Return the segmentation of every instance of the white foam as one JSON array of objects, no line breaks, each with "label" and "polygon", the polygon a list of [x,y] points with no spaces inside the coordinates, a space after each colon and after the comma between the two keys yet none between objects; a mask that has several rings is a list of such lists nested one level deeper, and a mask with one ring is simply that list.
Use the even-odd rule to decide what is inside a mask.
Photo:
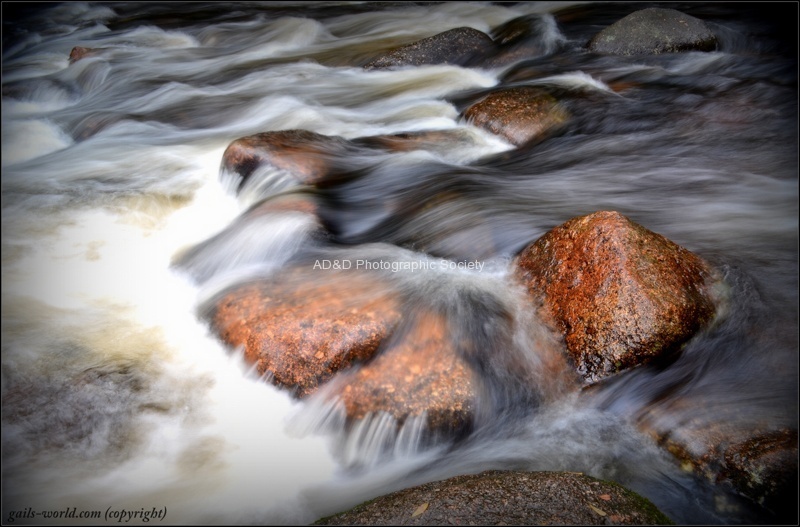
[{"label": "white foam", "polygon": [[2,134],[2,166],[5,167],[20,163],[54,152],[64,149],[72,144],[73,140],[56,126],[46,120],[29,119],[29,120],[4,122]]}]

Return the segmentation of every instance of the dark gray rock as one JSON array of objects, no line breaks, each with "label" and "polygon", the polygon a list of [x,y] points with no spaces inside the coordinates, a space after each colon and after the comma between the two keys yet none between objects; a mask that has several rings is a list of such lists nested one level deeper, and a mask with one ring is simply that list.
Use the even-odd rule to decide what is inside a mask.
[{"label": "dark gray rock", "polygon": [[319,520],[313,525],[602,525],[611,524],[634,525],[668,525],[674,523],[646,499],[616,484],[595,479],[580,473],[566,472],[536,472],[489,471],[474,475],[460,476],[407,489],[383,496],[342,513]]},{"label": "dark gray rock", "polygon": [[695,50],[700,51],[713,51],[717,45],[717,38],[703,21],[672,9],[648,8],[630,14],[603,30],[590,40],[588,46],[589,50],[598,53],[620,55],[630,55],[670,53]]},{"label": "dark gray rock", "polygon": [[413,66],[443,64],[448,64],[464,66],[491,54],[494,50],[494,43],[489,36],[475,29],[461,26],[383,53],[364,65],[364,69],[382,69],[403,66]]}]

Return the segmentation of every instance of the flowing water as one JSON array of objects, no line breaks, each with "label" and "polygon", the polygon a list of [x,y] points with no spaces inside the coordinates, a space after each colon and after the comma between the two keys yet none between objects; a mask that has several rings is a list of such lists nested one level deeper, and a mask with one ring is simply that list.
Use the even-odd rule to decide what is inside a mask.
[{"label": "flowing water", "polygon": [[[545,2],[513,3],[79,3],[3,6],[2,195],[2,317],[3,521],[20,510],[141,511],[165,510],[167,523],[307,523],[395,489],[485,469],[568,470],[617,481],[646,496],[679,523],[771,522],[769,514],[686,472],[634,424],[647,416],[674,432],[723,424],[733,430],[797,428],[798,284],[797,74],[792,5],[774,17],[748,4],[686,4],[678,7],[707,21],[721,40],[717,52],[602,58],[581,49],[591,36],[634,8],[584,5],[578,15],[554,17],[569,4]],[[223,287],[249,277],[265,276],[289,263],[321,260],[428,261],[433,271],[412,273],[380,271],[403,292],[408,312],[434,308],[446,314],[456,332],[472,340],[485,385],[475,430],[458,442],[426,441],[417,420],[407,422],[397,437],[380,417],[345,431],[335,410],[315,399],[300,403],[259,377],[217,340],[203,318],[201,306]],[[600,210],[616,210],[705,258],[724,273],[729,299],[716,325],[692,341],[672,364],[637,369],[583,394],[548,368],[548,334],[521,305],[508,276],[508,260],[520,249],[566,219]],[[461,140],[412,152],[353,153],[349,172],[317,189],[303,188],[283,173],[260,173],[240,186],[219,168],[223,150],[236,138],[262,131],[300,129],[351,139],[380,134],[433,130],[461,131]],[[359,67],[378,50],[465,25],[485,32],[521,14],[540,17],[542,57],[495,68],[433,66],[367,72]],[[459,111],[484,90],[501,85],[543,85],[562,92],[573,117],[564,130],[532,148],[519,150],[463,121]],[[300,213],[239,216],[251,206],[280,193],[313,198],[326,229]],[[96,53],[69,64],[73,46],[92,48]],[[17,518],[17,523],[68,523],[77,519]]]}]

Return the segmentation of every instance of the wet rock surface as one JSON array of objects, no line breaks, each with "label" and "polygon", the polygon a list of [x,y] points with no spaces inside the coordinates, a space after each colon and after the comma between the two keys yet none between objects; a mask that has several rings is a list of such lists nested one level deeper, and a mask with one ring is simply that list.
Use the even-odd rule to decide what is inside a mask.
[{"label": "wet rock surface", "polygon": [[374,499],[345,512],[319,520],[313,525],[605,525],[609,524],[632,525],[669,525],[674,523],[646,499],[618,485],[573,472],[524,472],[489,471],[478,474],[460,476],[407,489]]},{"label": "wet rock surface", "polygon": [[481,63],[481,67],[488,68],[503,67],[518,61],[540,57],[554,52],[560,42],[551,36],[557,33],[554,26],[547,17],[536,15],[525,15],[511,20],[493,29],[491,35],[498,49],[496,53]]},{"label": "wet rock surface", "polygon": [[407,152],[416,150],[445,151],[454,147],[461,147],[474,145],[476,139],[463,130],[455,129],[447,130],[430,130],[362,137],[353,139],[354,144],[394,152]]},{"label": "wet rock surface", "polygon": [[494,49],[494,43],[490,37],[484,33],[475,29],[467,27],[459,27],[438,34],[386,52],[376,57],[363,66],[368,70],[383,69],[395,67],[443,64],[466,65],[491,53]]},{"label": "wet rock surface", "polygon": [[568,114],[553,96],[543,89],[531,87],[517,87],[494,91],[464,111],[463,116],[470,123],[502,137],[515,146],[521,146],[541,137],[568,119]]},{"label": "wet rock surface", "polygon": [[793,523],[797,517],[798,465],[798,437],[796,428],[772,428],[760,423],[751,423],[749,427],[738,422],[741,418],[737,409],[718,410],[706,419],[696,418],[677,427],[674,419],[704,402],[686,398],[680,398],[668,404],[656,406],[638,418],[638,427],[674,456],[684,470],[716,484],[731,486],[735,492],[769,511],[779,523]]},{"label": "wet rock surface", "polygon": [[243,347],[245,359],[273,383],[290,390],[300,398],[309,395],[336,373],[354,364],[370,359],[400,319],[399,303],[395,293],[386,283],[366,273],[326,271],[321,279],[322,271],[313,272],[303,269],[284,272],[267,280],[240,285],[222,294],[213,304],[211,316],[212,325],[225,343],[234,348]]},{"label": "wet rock surface", "polygon": [[712,320],[715,310],[711,287],[714,281],[712,268],[702,259],[664,237],[633,222],[617,212],[604,211],[573,219],[552,230],[522,251],[513,263],[516,275],[547,318],[552,317],[553,323],[564,336],[568,352],[586,383],[592,383],[626,369],[658,359],[678,350],[681,345]]},{"label": "wet rock surface", "polygon": [[449,325],[445,318],[435,313],[416,314],[414,323],[396,334],[375,359],[358,369],[337,378],[328,395],[343,402],[348,420],[357,420],[383,412],[389,414],[400,424],[410,417],[426,416],[428,429],[450,435],[464,431],[469,428],[473,418],[476,393],[476,378],[474,372],[460,355],[452,340]]},{"label": "wet rock surface", "polygon": [[71,64],[85,57],[95,56],[99,51],[94,49],[79,46],[75,46],[71,51],[69,57],[69,61]]},{"label": "wet rock surface", "polygon": [[340,137],[323,135],[306,130],[284,130],[260,133],[236,139],[224,151],[221,169],[240,178],[239,187],[243,186],[254,172],[261,167],[268,166],[287,172],[302,184],[313,184],[321,180],[331,172],[334,160],[347,155],[353,148],[350,142]]},{"label": "wet rock surface", "polygon": [[[724,461],[719,480],[730,480],[738,492],[773,512],[781,519],[797,519],[796,501],[798,489],[798,437],[797,430],[781,429],[755,434],[743,441],[728,445],[721,457]],[[791,506],[793,498],[795,507]]]},{"label": "wet rock surface", "polygon": [[601,31],[588,43],[588,49],[593,52],[606,54],[627,55],[670,53],[695,50],[700,51],[713,51],[717,45],[717,38],[703,21],[675,10],[654,7],[634,12]]}]

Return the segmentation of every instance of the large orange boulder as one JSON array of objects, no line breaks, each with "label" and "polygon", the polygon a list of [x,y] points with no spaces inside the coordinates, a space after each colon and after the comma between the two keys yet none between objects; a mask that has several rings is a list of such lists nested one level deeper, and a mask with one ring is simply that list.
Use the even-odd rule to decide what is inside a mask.
[{"label": "large orange boulder", "polygon": [[541,137],[568,119],[568,113],[553,95],[540,88],[524,86],[495,90],[466,109],[463,114],[467,122],[500,136],[515,146],[520,146]]},{"label": "large orange boulder", "polygon": [[592,383],[618,372],[665,356],[680,349],[682,345],[712,320],[715,314],[715,272],[704,260],[666,238],[639,225],[617,212],[603,211],[573,219],[553,229],[521,252],[514,261],[514,272],[533,299],[564,337],[569,354],[586,383]]},{"label": "large orange boulder", "polygon": [[337,399],[343,404],[348,420],[360,420],[384,411],[402,425],[408,418],[426,415],[428,429],[435,432],[456,433],[470,428],[474,416],[477,381],[475,374],[455,347],[447,319],[439,313],[421,314],[403,331],[394,336],[386,348],[369,363],[340,377],[332,385],[328,397]]},{"label": "large orange boulder", "polygon": [[234,348],[243,347],[245,359],[274,384],[289,389],[299,398],[309,395],[338,372],[356,363],[370,359],[401,318],[396,291],[371,274],[345,271],[296,269],[282,272],[272,278],[238,286],[220,295],[211,308],[212,326],[224,342]]}]

